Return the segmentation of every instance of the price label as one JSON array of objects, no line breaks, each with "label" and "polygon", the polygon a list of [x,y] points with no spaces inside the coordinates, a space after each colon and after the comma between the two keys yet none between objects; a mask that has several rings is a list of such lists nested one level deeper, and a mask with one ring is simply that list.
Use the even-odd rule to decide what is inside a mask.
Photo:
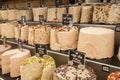
[{"label": "price label", "polygon": [[43,7],[44,3],[44,0],[40,0],[40,7]]},{"label": "price label", "polygon": [[8,10],[9,8],[8,3],[6,6],[5,4],[5,9]]},{"label": "price label", "polygon": [[26,16],[21,16],[21,23],[24,25],[26,25]]},{"label": "price label", "polygon": [[36,56],[43,57],[43,55],[47,54],[47,45],[37,44],[35,44]]},{"label": "price label", "polygon": [[58,6],[62,4],[62,1],[60,0],[55,0],[56,6],[56,7],[60,7]]},{"label": "price label", "polygon": [[22,40],[18,39],[18,46],[20,51],[23,52],[23,49],[22,44],[23,44]]},{"label": "price label", "polygon": [[107,72],[109,73],[110,71],[110,67],[108,66],[102,65],[102,71]]},{"label": "price label", "polygon": [[43,15],[39,15],[39,20],[40,24],[43,24],[44,20],[44,16]]},{"label": "price label", "polygon": [[74,65],[76,67],[80,67],[82,64],[84,68],[85,66],[85,60],[86,58],[85,53],[77,51],[70,50],[69,53],[69,62],[67,62],[71,65]]},{"label": "price label", "polygon": [[71,24],[71,23],[73,20],[73,15],[71,14],[63,14],[63,19],[62,17],[63,21],[62,19],[63,23],[62,21],[63,25],[67,25]]},{"label": "price label", "polygon": [[6,39],[5,35],[2,39],[4,47],[7,47],[6,43]]},{"label": "price label", "polygon": [[115,29],[116,32],[120,32],[120,25],[117,25]]}]

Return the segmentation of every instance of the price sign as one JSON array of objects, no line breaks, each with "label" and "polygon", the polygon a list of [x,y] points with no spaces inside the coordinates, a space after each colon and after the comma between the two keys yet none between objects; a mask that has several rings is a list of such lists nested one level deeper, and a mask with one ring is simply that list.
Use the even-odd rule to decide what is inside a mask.
[{"label": "price sign", "polygon": [[23,52],[23,49],[22,44],[23,44],[22,40],[18,39],[18,46],[20,51]]},{"label": "price sign", "polygon": [[62,17],[63,21],[62,19],[63,23],[62,21],[63,25],[67,25],[71,24],[71,23],[73,20],[73,15],[71,14],[63,14],[63,19]]},{"label": "price sign", "polygon": [[120,25],[117,25],[115,29],[116,32],[120,32]]},{"label": "price sign", "polygon": [[44,20],[44,16],[43,15],[39,15],[39,20],[40,24],[43,24]]},{"label": "price sign", "polygon": [[62,4],[62,1],[60,0],[55,0],[56,6],[56,7],[60,7],[58,6]]},{"label": "price sign", "polygon": [[26,16],[21,16],[21,23],[24,25],[26,25]]},{"label": "price sign", "polygon": [[43,57],[43,55],[47,54],[47,45],[37,44],[35,44],[36,56]]},{"label": "price sign", "polygon": [[6,39],[5,35],[2,39],[4,47],[7,47],[6,43]]},{"label": "price sign", "polygon": [[107,72],[109,73],[110,71],[110,67],[108,66],[102,65],[102,71]]},{"label": "price sign", "polygon": [[9,8],[8,3],[6,6],[5,4],[5,9],[8,10]]},{"label": "price sign", "polygon": [[40,7],[43,7],[44,3],[44,0],[40,0]]},{"label": "price sign", "polygon": [[85,60],[86,58],[85,53],[77,51],[70,50],[69,53],[69,63],[68,61],[69,64],[79,68],[81,65],[85,68]]}]

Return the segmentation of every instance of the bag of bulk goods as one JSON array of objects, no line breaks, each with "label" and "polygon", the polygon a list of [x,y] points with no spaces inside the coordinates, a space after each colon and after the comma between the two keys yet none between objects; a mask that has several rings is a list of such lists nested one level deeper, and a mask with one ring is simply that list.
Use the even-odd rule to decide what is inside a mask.
[{"label": "bag of bulk goods", "polygon": [[[96,75],[94,70],[90,67],[86,65],[85,66],[83,70],[83,68],[79,68],[72,65],[66,64],[64,65],[62,65],[56,68],[53,75],[53,80],[97,80],[96,77],[97,79],[97,75]],[[80,66],[84,66],[82,65],[80,64]]]},{"label": "bag of bulk goods", "polygon": [[53,73],[56,67],[54,59],[50,56],[46,55],[43,57],[37,57],[35,56],[28,58],[22,62],[20,69],[21,76],[21,80],[53,80]]},{"label": "bag of bulk goods", "polygon": [[62,18],[63,14],[66,14],[67,12],[66,8],[60,7],[58,8],[48,8],[47,19],[48,22],[62,22]]},{"label": "bag of bulk goods", "polygon": [[63,13],[64,14],[68,13],[67,12],[66,8],[62,7],[58,8],[57,9],[57,22],[62,22]]},{"label": "bag of bulk goods", "polygon": [[8,14],[7,10],[0,10],[0,20],[1,20],[5,21],[8,20]]},{"label": "bag of bulk goods", "polygon": [[98,59],[111,58],[113,56],[114,52],[114,39],[115,31],[111,29],[104,28],[92,27],[88,27],[80,29],[79,36],[78,45],[77,50],[82,52],[86,53],[86,57],[94,59]]},{"label": "bag of bulk goods", "polygon": [[9,9],[11,10],[7,10],[8,14],[8,20],[17,20],[17,11],[19,10],[15,9]]},{"label": "bag of bulk goods", "polygon": [[32,45],[35,43],[36,44],[50,44],[50,29],[51,29],[49,25],[37,25],[35,26],[30,26],[28,32],[29,30],[28,37],[28,43]]},{"label": "bag of bulk goods", "polygon": [[80,23],[91,23],[92,19],[93,9],[92,5],[83,5],[81,11],[82,12],[81,15]]},{"label": "bag of bulk goods", "polygon": [[93,16],[93,23],[106,23],[108,18],[110,7],[110,5],[108,4],[96,4],[98,5],[94,5]]},{"label": "bag of bulk goods", "polygon": [[51,30],[50,26],[46,25],[37,25],[35,28],[35,44],[50,44],[50,28]]},{"label": "bag of bulk goods", "polygon": [[44,21],[48,20],[47,19],[47,8],[45,7],[43,8],[34,8],[32,9],[34,18],[34,21],[39,21],[39,15],[43,15],[44,17]]},{"label": "bag of bulk goods", "polygon": [[17,20],[21,20],[21,16],[25,16],[27,21],[31,21],[32,19],[32,10],[18,10],[17,13]]},{"label": "bag of bulk goods", "polygon": [[51,29],[50,38],[50,48],[53,50],[63,50],[76,49],[77,47],[78,33],[78,28],[74,26],[72,27],[64,26],[62,27],[54,27]]},{"label": "bag of bulk goods", "polygon": [[7,37],[5,38],[14,38],[15,36],[14,27],[18,25],[18,22],[14,21],[15,22],[3,23],[1,25],[1,33],[2,37],[5,36]]},{"label": "bag of bulk goods", "polygon": [[22,61],[31,56],[30,51],[26,49],[23,49],[23,51],[21,51],[18,49],[14,49],[7,51],[2,54],[1,59],[2,70],[2,74],[6,74],[10,72],[10,76],[12,77],[16,77],[20,76],[20,66],[22,62]]},{"label": "bag of bulk goods", "polygon": [[15,38],[18,40],[19,39],[23,41],[27,41],[28,39],[28,27],[29,29],[28,25],[26,25],[18,24],[18,25],[14,27],[15,34]]},{"label": "bag of bulk goods", "polygon": [[73,23],[78,23],[80,20],[81,15],[80,17],[81,13],[81,6],[71,6],[73,7],[69,7],[68,13],[73,15]]},{"label": "bag of bulk goods", "polygon": [[6,51],[10,50],[11,49],[11,45],[5,44],[1,44],[0,47],[0,68],[1,66],[1,55]]},{"label": "bag of bulk goods", "polygon": [[35,39],[35,27],[37,26],[29,26],[28,33],[28,44],[33,45],[34,45]]},{"label": "bag of bulk goods", "polygon": [[57,19],[57,14],[56,16],[57,12],[57,9],[55,8],[48,8],[47,19],[48,22],[55,22]]},{"label": "bag of bulk goods", "polygon": [[108,24],[119,24],[120,22],[120,4],[112,4],[110,9],[109,14],[107,21]]}]

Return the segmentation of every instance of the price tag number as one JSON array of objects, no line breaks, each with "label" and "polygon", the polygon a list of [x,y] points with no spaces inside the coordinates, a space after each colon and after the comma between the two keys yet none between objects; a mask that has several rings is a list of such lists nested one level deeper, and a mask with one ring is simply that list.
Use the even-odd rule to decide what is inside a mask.
[{"label": "price tag number", "polygon": [[103,65],[102,67],[102,71],[106,72],[110,72],[110,67],[106,66]]}]

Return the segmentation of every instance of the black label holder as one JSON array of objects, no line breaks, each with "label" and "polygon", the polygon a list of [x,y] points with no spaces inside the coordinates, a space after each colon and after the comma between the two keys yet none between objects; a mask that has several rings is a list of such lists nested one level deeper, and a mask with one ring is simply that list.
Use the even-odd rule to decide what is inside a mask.
[{"label": "black label holder", "polygon": [[20,51],[23,52],[23,44],[22,40],[18,39],[18,46]]},{"label": "black label holder", "polygon": [[39,21],[41,25],[44,25],[44,15],[39,15]]},{"label": "black label holder", "polygon": [[26,16],[21,16],[21,24],[26,25]]},{"label": "black label holder", "polygon": [[40,7],[43,7],[44,5],[44,0],[40,0]]},{"label": "black label holder", "polygon": [[72,65],[79,68],[85,69],[86,55],[85,53],[77,51],[71,50],[69,50],[69,57],[68,64],[71,65]]},{"label": "black label holder", "polygon": [[2,39],[4,47],[7,47],[6,40],[6,39],[5,35]]},{"label": "black label holder", "polygon": [[47,45],[45,44],[35,44],[35,48],[36,56],[40,57],[44,57],[42,56],[47,55]]},{"label": "black label holder", "polygon": [[116,32],[120,32],[120,25],[116,25],[115,30]]},{"label": "black label holder", "polygon": [[62,4],[62,0],[55,0],[56,7],[58,7]]},{"label": "black label holder", "polygon": [[73,15],[71,14],[63,14],[62,22],[63,20],[62,24],[63,22],[63,25],[68,25],[72,24],[73,19]]}]

